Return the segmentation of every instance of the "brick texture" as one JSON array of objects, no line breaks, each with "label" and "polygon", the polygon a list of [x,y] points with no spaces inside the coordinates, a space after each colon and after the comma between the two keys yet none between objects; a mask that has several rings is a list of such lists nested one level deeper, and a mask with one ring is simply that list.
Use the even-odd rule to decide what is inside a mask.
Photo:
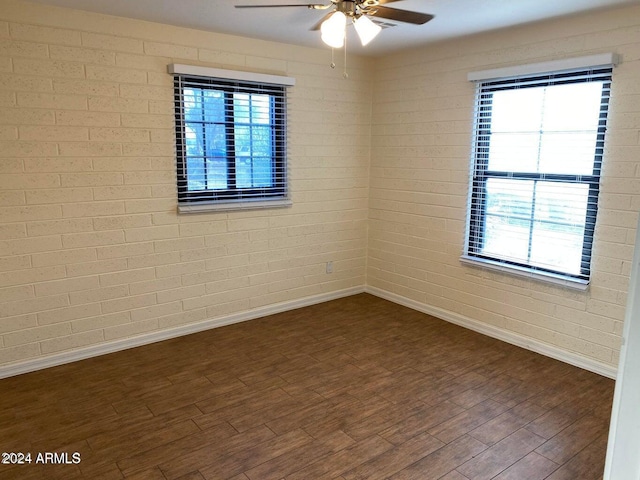
[{"label": "brick texture", "polygon": [[[0,177],[0,365],[5,365],[319,294],[368,285],[611,365],[616,366],[640,199],[640,39],[640,8],[632,7],[557,20],[439,44],[375,59],[351,55],[348,81],[329,67],[330,51],[258,41],[249,53],[242,38],[11,0],[0,5],[0,21],[6,27],[0,46]],[[474,89],[465,77],[468,71],[596,53],[615,50],[625,61],[615,69],[591,288],[584,293],[460,265],[459,259],[464,241]],[[172,82],[165,68],[173,62],[295,76],[297,84],[290,91],[289,167],[293,208],[179,216],[176,211],[173,130]],[[327,261],[333,261],[334,273],[324,272]]]},{"label": "brick texture", "polygon": [[[433,307],[612,366],[617,366],[621,339],[619,330],[624,314],[640,196],[640,122],[640,38],[636,35],[640,24],[640,10],[637,6],[493,32],[382,58],[376,65],[377,73],[374,89],[370,194],[369,248],[367,278],[370,285]],[[464,265],[459,260],[464,248],[473,125],[474,83],[466,81],[468,72],[614,51],[625,59],[614,69],[599,210],[593,250],[591,286],[584,292]]]},{"label": "brick texture", "polygon": [[[227,36],[10,0],[0,5],[0,20],[6,31],[0,42],[0,55],[6,60],[0,73],[0,248],[0,364],[8,364],[240,312],[247,309],[363,285],[365,281],[370,109],[372,61],[353,56],[348,83],[328,67],[331,52],[262,42],[249,54],[243,41]],[[293,208],[179,216],[176,209],[172,77],[166,73],[167,64],[177,62],[295,76],[298,85],[290,91],[290,173]],[[334,274],[325,274],[325,262],[334,261]],[[326,101],[345,95],[348,102]],[[225,45],[222,51],[211,51],[211,45]]]}]

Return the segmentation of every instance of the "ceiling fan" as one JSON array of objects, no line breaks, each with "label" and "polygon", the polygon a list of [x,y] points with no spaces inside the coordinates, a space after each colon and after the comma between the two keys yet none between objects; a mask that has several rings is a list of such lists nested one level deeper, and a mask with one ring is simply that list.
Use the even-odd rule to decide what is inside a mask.
[{"label": "ceiling fan", "polygon": [[370,18],[377,18],[406,23],[421,25],[433,19],[433,15],[424,13],[385,7],[384,5],[402,0],[330,0],[330,4],[321,4],[317,3],[305,4],[236,5],[236,8],[271,8],[294,7],[304,7],[315,10],[332,10],[310,29],[313,30],[321,30],[323,42],[334,48],[341,48],[344,44],[347,20],[351,18],[363,46],[370,42],[381,30],[381,26],[373,22]]}]

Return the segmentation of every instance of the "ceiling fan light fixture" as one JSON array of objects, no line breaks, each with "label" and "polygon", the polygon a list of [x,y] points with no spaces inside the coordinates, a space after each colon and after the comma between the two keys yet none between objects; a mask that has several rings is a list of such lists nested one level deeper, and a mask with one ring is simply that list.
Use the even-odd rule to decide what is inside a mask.
[{"label": "ceiling fan light fixture", "polygon": [[366,15],[362,15],[354,20],[354,26],[357,33],[360,39],[362,46],[365,46],[377,36],[381,32],[382,28],[369,19]]},{"label": "ceiling fan light fixture", "polygon": [[324,43],[334,48],[342,48],[344,44],[346,25],[346,15],[340,11],[336,11],[321,24],[321,38]]}]

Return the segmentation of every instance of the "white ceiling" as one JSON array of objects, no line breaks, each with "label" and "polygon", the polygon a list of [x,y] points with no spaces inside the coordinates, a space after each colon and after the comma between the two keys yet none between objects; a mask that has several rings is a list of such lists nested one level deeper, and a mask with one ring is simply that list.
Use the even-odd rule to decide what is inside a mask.
[{"label": "white ceiling", "polygon": [[[203,30],[314,47],[323,47],[319,31],[309,31],[327,12],[299,7],[251,9],[235,9],[234,5],[247,4],[268,5],[286,3],[323,3],[323,0],[31,0],[37,3],[54,5],[187,27]],[[360,46],[353,32],[348,33],[348,50],[354,53],[369,55],[379,55],[440,40],[556,17],[580,13],[592,10],[613,8],[625,5],[640,5],[640,0],[403,0],[386,6],[388,7],[434,14],[436,18],[421,26],[395,22],[395,26],[384,29],[376,39],[365,48]]]}]

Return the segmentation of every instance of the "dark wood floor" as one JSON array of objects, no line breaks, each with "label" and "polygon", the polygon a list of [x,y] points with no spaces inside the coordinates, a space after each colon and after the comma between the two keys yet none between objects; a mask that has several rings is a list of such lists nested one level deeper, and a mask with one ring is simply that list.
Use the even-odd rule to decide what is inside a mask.
[{"label": "dark wood floor", "polygon": [[[407,479],[589,480],[602,478],[613,388],[611,380],[501,342],[365,294],[0,381],[0,452],[31,452],[32,464],[0,466],[0,479],[232,479],[236,480]],[[37,453],[47,453],[68,454],[67,465],[36,465]],[[74,463],[73,452],[80,453],[80,463]]]}]

